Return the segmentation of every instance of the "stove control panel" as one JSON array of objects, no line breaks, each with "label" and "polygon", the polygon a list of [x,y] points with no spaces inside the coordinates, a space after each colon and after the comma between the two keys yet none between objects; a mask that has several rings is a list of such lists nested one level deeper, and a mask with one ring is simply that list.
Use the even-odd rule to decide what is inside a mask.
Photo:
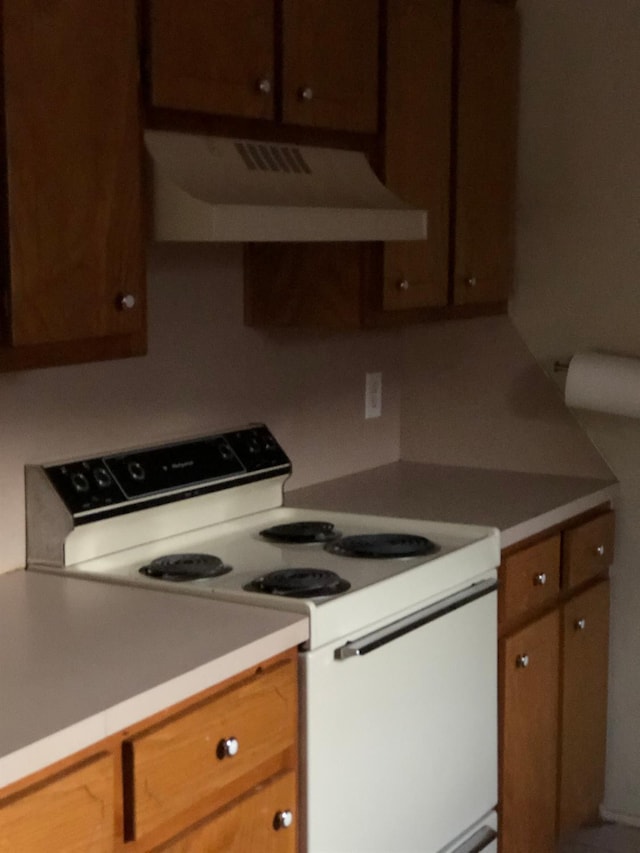
[{"label": "stove control panel", "polygon": [[44,471],[73,517],[86,516],[88,521],[140,508],[165,503],[231,487],[258,479],[291,473],[290,461],[268,428],[261,423],[236,430],[151,448],[143,448],[112,455],[75,461],[59,465],[45,466]]}]

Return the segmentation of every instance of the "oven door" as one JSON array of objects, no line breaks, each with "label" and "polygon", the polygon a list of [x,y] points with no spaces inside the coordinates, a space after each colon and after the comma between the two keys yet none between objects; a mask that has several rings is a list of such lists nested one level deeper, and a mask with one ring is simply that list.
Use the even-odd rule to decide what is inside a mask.
[{"label": "oven door", "polygon": [[303,654],[300,659],[303,677],[302,738],[306,769],[302,785],[303,822],[302,836],[305,853],[435,853],[451,846],[497,805],[497,586],[493,577],[397,621],[356,638]]}]

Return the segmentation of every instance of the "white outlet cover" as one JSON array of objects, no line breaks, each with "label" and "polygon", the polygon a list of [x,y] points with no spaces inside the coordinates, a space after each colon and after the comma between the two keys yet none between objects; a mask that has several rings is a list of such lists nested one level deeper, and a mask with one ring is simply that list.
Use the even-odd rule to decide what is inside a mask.
[{"label": "white outlet cover", "polygon": [[377,418],[381,416],[382,406],[382,372],[375,372],[373,373],[366,373],[365,380],[365,419]]}]

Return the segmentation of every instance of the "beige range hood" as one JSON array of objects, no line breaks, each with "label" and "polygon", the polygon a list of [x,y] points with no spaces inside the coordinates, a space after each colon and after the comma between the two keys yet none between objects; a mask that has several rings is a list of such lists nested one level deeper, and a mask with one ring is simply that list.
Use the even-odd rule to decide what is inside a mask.
[{"label": "beige range hood", "polygon": [[153,190],[153,228],[156,241],[232,242],[353,241],[421,240],[427,237],[427,212],[407,206],[379,181],[361,152],[158,131],[146,131],[145,143],[150,159]]}]

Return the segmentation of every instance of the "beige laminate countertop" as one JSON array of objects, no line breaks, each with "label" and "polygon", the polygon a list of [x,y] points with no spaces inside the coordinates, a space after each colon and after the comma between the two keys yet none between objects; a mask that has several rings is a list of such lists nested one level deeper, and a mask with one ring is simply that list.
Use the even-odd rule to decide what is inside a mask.
[{"label": "beige laminate countertop", "polygon": [[305,616],[264,608],[21,570],[0,575],[0,788],[96,742],[308,639],[308,622]]},{"label": "beige laminate countertop", "polygon": [[315,509],[494,526],[501,531],[501,544],[504,548],[606,502],[613,500],[617,493],[617,483],[613,477],[609,480],[462,467],[444,466],[401,461],[322,483],[286,492],[285,503],[290,506]]}]

